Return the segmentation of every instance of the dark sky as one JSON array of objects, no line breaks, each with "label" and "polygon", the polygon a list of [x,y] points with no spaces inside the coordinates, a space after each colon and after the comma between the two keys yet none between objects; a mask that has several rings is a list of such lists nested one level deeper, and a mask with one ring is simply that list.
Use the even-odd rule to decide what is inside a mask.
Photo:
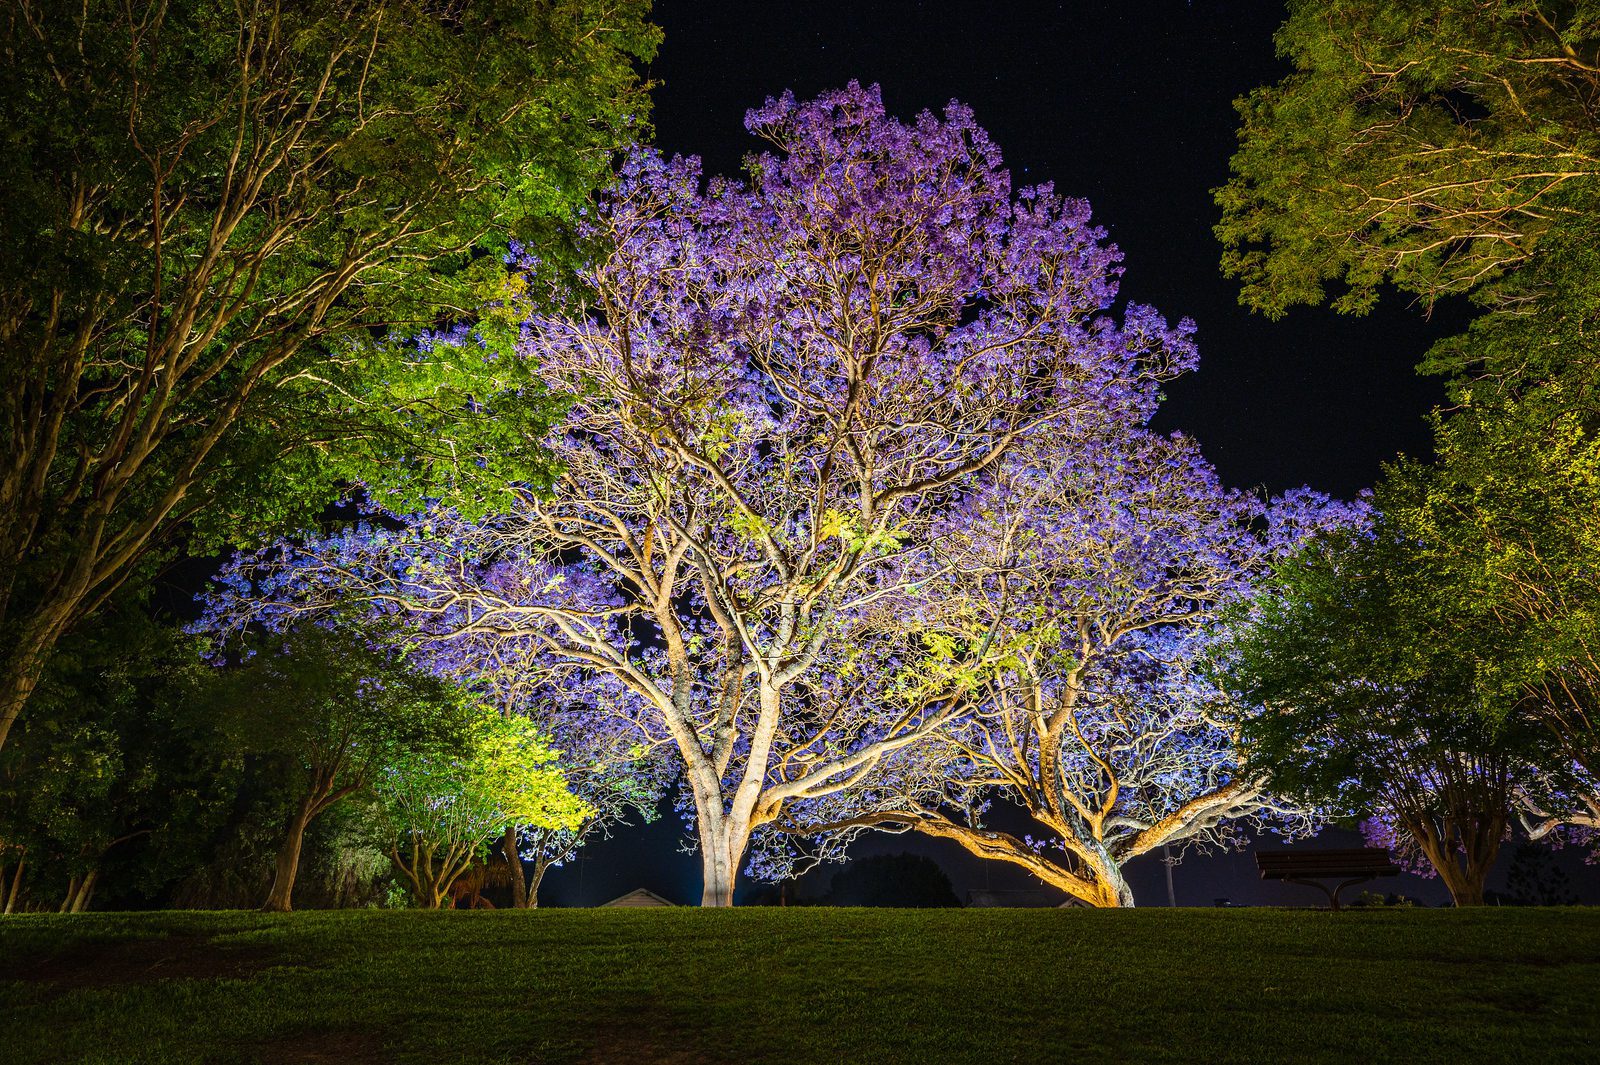
[{"label": "dark sky", "polygon": [[[1443,398],[1442,386],[1412,371],[1431,341],[1459,328],[1466,316],[1456,307],[1429,320],[1397,295],[1366,319],[1304,308],[1275,323],[1241,309],[1235,284],[1219,276],[1212,188],[1225,182],[1235,134],[1234,98],[1284,73],[1270,40],[1283,15],[1280,4],[1242,0],[1131,0],[1067,3],[852,0],[662,0],[656,10],[666,40],[649,70],[655,89],[657,144],[669,152],[701,155],[708,173],[735,173],[756,142],[743,131],[743,112],[787,88],[803,98],[854,79],[881,84],[887,108],[904,119],[957,98],[970,105],[1003,152],[1018,185],[1052,180],[1060,193],[1086,198],[1125,255],[1123,295],[1199,323],[1200,372],[1172,385],[1160,422],[1195,436],[1230,484],[1279,490],[1302,483],[1346,497],[1375,481],[1381,463],[1401,451],[1425,454],[1429,441],[1422,415]],[[643,885],[684,903],[699,899],[698,861],[678,851],[682,823],[668,811],[662,819],[589,848],[583,861],[550,875],[543,898],[548,905],[594,904]],[[1175,870],[1178,903],[1205,906],[1221,895],[1245,902],[1312,903],[1319,897],[1305,888],[1257,882],[1248,853],[1189,860]],[[852,854],[916,851],[939,859],[959,889],[1028,887],[1036,882],[1019,870],[970,858],[951,843],[881,836],[861,841]],[[1164,869],[1154,857],[1132,863],[1129,876],[1141,904],[1166,903]],[[1408,878],[1379,885],[1438,903],[1448,897],[1437,883]],[[807,877],[802,893],[821,894],[834,866]],[[1322,845],[1360,845],[1351,833],[1325,833]],[[1583,880],[1574,854],[1562,859]]]},{"label": "dark sky", "polygon": [[1234,98],[1283,73],[1270,40],[1283,14],[1279,4],[1241,0],[1132,0],[1066,3],[877,0],[784,2],[662,0],[656,12],[666,38],[654,65],[657,142],[664,150],[702,156],[708,172],[736,173],[743,155],[757,146],[741,127],[744,111],[787,88],[803,98],[854,79],[881,84],[887,108],[904,119],[957,98],[970,105],[1001,149],[1018,185],[1050,181],[1064,194],[1086,198],[1125,256],[1124,296],[1154,305],[1170,318],[1191,317],[1199,324],[1201,371],[1173,385],[1160,424],[1194,435],[1231,484],[1281,490],[1301,483],[1346,496],[1372,483],[1382,462],[1400,451],[1425,452],[1428,438],[1421,416],[1443,397],[1441,385],[1412,371],[1430,341],[1460,326],[1460,315],[1439,315],[1431,324],[1401,296],[1362,320],[1309,309],[1272,323],[1238,306],[1236,284],[1219,276],[1212,188],[1225,182],[1235,135]]}]

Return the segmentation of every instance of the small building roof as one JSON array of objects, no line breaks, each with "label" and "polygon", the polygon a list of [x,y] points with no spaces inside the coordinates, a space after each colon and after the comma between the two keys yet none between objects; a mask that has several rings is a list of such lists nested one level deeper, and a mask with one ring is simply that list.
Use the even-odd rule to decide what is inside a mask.
[{"label": "small building roof", "polygon": [[671,907],[676,904],[644,888],[638,888],[617,898],[602,904],[601,908],[612,907],[644,908],[665,907]]}]

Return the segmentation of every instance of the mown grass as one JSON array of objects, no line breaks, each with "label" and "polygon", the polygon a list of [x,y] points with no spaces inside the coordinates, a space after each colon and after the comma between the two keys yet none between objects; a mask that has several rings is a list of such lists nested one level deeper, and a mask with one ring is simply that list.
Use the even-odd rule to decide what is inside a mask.
[{"label": "mown grass", "polygon": [[9,1063],[511,1063],[738,1063],[1267,1062],[1591,1062],[1600,1054],[1600,910],[1379,911],[1153,910],[1123,912],[758,909],[716,912],[664,911],[189,913],[14,917],[0,920],[0,1060]]}]

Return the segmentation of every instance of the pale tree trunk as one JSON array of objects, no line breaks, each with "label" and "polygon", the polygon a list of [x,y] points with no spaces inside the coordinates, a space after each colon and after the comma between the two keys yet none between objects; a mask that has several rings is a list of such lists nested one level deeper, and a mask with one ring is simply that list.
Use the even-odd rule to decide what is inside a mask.
[{"label": "pale tree trunk", "polygon": [[79,877],[75,875],[69,880],[65,895],[57,909],[57,913],[67,913],[77,893],[79,881]]},{"label": "pale tree trunk", "polygon": [[277,855],[273,883],[266,899],[261,908],[265,912],[290,912],[292,905],[292,893],[296,878],[305,832],[313,816],[314,798],[308,795],[302,802],[290,821]]},{"label": "pale tree trunk", "polygon": [[95,868],[90,870],[84,877],[72,902],[68,912],[75,913],[87,912],[98,878],[99,869]]},{"label": "pale tree trunk", "polygon": [[4,747],[13,724],[30,698],[42,675],[51,651],[67,626],[67,612],[62,610],[59,618],[42,619],[24,627],[15,646],[7,653],[0,668],[0,748]]},{"label": "pale tree trunk", "polygon": [[733,853],[730,843],[725,834],[713,834],[710,838],[702,837],[700,842],[704,883],[701,907],[732,907],[738,859]]},{"label": "pale tree trunk", "polygon": [[550,860],[541,856],[535,858],[533,871],[529,876],[525,890],[526,908],[538,908],[538,894],[543,878],[552,864]]},{"label": "pale tree trunk", "polygon": [[702,860],[703,882],[702,907],[731,907],[739,868],[750,836],[749,817],[723,813],[721,794],[696,795],[699,844]]},{"label": "pale tree trunk", "polygon": [[57,913],[82,913],[87,907],[98,876],[98,868],[93,868],[82,877],[73,876],[70,880],[64,897],[58,909]]}]

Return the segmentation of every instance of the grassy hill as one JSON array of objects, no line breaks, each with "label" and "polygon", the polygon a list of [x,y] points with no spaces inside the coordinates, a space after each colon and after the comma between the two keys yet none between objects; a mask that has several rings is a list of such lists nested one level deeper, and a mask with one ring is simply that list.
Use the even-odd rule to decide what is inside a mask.
[{"label": "grassy hill", "polygon": [[1231,910],[943,910],[752,909],[716,912],[681,909],[646,911],[219,913],[104,914],[0,918],[0,1060],[9,1063],[489,1063],[737,1065],[748,1063],[1269,1062],[1540,1063],[1593,1061],[1600,1042],[1600,909],[1346,912]]}]

